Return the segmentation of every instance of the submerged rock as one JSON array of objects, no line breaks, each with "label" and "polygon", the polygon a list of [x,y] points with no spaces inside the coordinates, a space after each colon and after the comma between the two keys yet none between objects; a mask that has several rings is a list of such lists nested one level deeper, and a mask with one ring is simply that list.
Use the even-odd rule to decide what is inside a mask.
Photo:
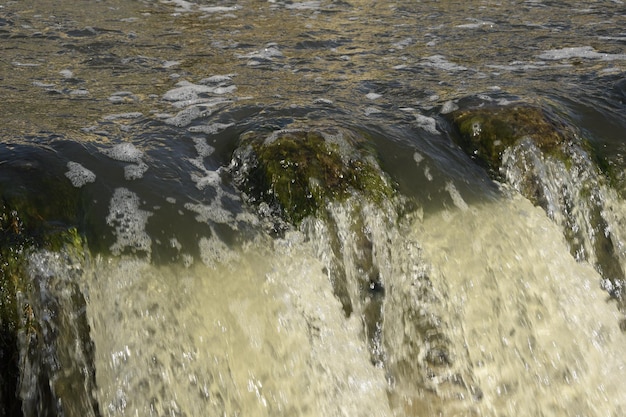
[{"label": "submerged rock", "polygon": [[560,158],[566,158],[568,146],[578,141],[566,124],[549,114],[546,109],[522,103],[501,106],[495,105],[484,105],[476,108],[462,109],[452,112],[450,117],[459,134],[459,145],[471,156],[477,158],[491,170],[494,174],[498,175],[503,161],[504,152],[521,141],[529,139],[542,153],[556,156]]},{"label": "submerged rock", "polygon": [[356,193],[373,202],[379,202],[394,195],[394,190],[388,177],[380,168],[372,152],[367,150],[367,141],[355,133],[340,129],[312,130],[302,130],[294,129],[271,132],[252,132],[242,135],[239,148],[235,151],[231,164],[231,170],[236,185],[246,195],[248,202],[257,207],[268,207],[273,214],[289,223],[297,225],[306,217],[316,213],[330,201],[341,201]]},{"label": "submerged rock", "polygon": [[603,278],[603,285],[612,296],[623,301],[626,278],[621,264],[620,241],[612,232],[611,220],[607,218],[607,201],[611,201],[613,192],[610,187],[604,163],[596,156],[590,143],[582,138],[575,127],[546,107],[524,103],[498,105],[491,102],[481,102],[466,106],[462,104],[460,109],[447,115],[452,125],[452,137],[468,155],[487,168],[494,179],[509,185],[536,205],[542,207],[550,218],[561,226],[573,256],[579,261],[590,261]]}]

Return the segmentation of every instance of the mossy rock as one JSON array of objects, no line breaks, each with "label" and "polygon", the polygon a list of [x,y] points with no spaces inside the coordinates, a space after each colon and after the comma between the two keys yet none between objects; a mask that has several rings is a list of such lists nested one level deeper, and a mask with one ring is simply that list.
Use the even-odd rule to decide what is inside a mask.
[{"label": "mossy rock", "polygon": [[[8,415],[21,415],[21,399],[17,396],[20,377],[20,350],[18,339],[20,331],[41,334],[41,330],[27,303],[22,311],[17,295],[28,293],[32,285],[27,270],[28,256],[32,251],[40,249],[65,250],[80,258],[84,257],[84,241],[75,228],[47,230],[36,230],[33,235],[28,234],[25,224],[42,223],[39,218],[27,218],[23,220],[19,213],[3,204],[0,208],[0,371],[2,377],[0,381],[0,405]],[[33,233],[33,228],[27,230]]]},{"label": "mossy rock", "polygon": [[32,284],[26,271],[29,253],[41,249],[47,249],[52,251],[71,250],[74,254],[82,256],[84,248],[84,242],[76,227],[79,223],[82,201],[80,190],[76,189],[60,172],[56,173],[44,164],[31,164],[9,158],[0,168],[0,295],[0,371],[2,375],[0,393],[1,405],[8,415],[20,414],[21,400],[16,396],[19,379],[19,356],[18,335],[24,326],[31,327],[28,311],[21,311],[18,294],[27,292]]},{"label": "mossy rock", "polygon": [[511,104],[500,106],[485,105],[480,107],[459,110],[450,114],[451,120],[459,135],[459,145],[471,156],[477,158],[497,175],[499,169],[502,163],[502,155],[506,149],[516,145],[520,140],[529,139],[545,154],[553,155],[560,159],[567,159],[566,147],[573,141],[577,141],[569,126],[551,114],[545,109],[528,104]]},{"label": "mossy rock", "polygon": [[395,192],[388,177],[381,169],[365,138],[354,133],[343,129],[324,130],[305,130],[295,129],[261,133],[252,132],[242,135],[239,148],[234,152],[231,167],[235,183],[253,205],[259,206],[264,203],[276,214],[287,222],[298,225],[306,216],[314,215],[330,201],[343,201],[351,195],[358,194],[375,203],[380,203],[383,199],[390,198]]}]

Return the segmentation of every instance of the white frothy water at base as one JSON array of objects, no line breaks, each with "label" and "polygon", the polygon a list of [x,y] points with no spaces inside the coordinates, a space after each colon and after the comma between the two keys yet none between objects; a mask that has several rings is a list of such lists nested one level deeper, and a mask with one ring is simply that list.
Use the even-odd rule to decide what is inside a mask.
[{"label": "white frothy water at base", "polygon": [[186,269],[179,267],[159,268],[134,260],[97,263],[97,278],[89,286],[93,338],[95,342],[98,393],[102,414],[110,416],[162,415],[209,416],[391,416],[386,397],[387,384],[382,370],[371,365],[358,320],[346,320],[321,265],[298,244],[286,240],[276,242],[272,257],[251,250],[231,257],[231,263],[214,269],[199,265]]},{"label": "white frothy water at base", "polygon": [[481,402],[475,404],[477,414],[484,416],[621,416],[626,414],[626,394],[623,383],[626,372],[626,355],[623,350],[626,336],[619,331],[619,315],[615,304],[608,302],[606,293],[599,288],[600,277],[590,265],[576,262],[570,254],[558,228],[547,220],[544,212],[521,197],[515,197],[503,204],[472,207],[468,210],[439,213],[427,218],[419,231],[425,252],[449,287],[450,304],[459,311],[473,371],[484,396]]},{"label": "white frothy water at base", "polygon": [[[97,398],[104,416],[166,415],[205,416],[577,416],[617,417],[625,414],[626,402],[623,386],[626,364],[617,310],[599,287],[600,278],[590,265],[573,260],[557,226],[527,200],[516,196],[486,205],[471,205],[416,217],[409,235],[397,242],[390,233],[388,247],[400,269],[424,268],[433,286],[439,288],[441,331],[448,340],[453,361],[451,372],[458,370],[467,390],[458,389],[459,397],[441,395],[420,380],[422,369],[402,353],[426,354],[429,336],[410,333],[428,300],[420,300],[415,280],[386,278],[383,363],[373,364],[361,319],[356,313],[346,318],[315,245],[299,232],[291,232],[283,239],[261,239],[235,251],[222,244],[219,257],[212,257],[209,265],[198,262],[190,266],[156,266],[134,259],[96,260],[92,276],[84,284],[88,298],[88,312],[96,353]],[[411,259],[413,252],[406,247],[407,242],[418,242],[422,247],[420,259]]]}]

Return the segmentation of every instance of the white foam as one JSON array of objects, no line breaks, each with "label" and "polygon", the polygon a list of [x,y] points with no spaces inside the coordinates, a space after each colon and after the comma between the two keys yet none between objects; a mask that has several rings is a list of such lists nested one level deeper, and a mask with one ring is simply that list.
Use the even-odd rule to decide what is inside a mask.
[{"label": "white foam", "polygon": [[287,9],[304,10],[312,10],[319,9],[322,2],[318,0],[314,0],[312,1],[298,2],[285,4],[285,8]]},{"label": "white foam", "polygon": [[419,114],[415,114],[416,120],[419,127],[423,129],[432,134],[438,135],[441,133],[437,129],[437,124],[435,119],[431,117],[426,116]]},{"label": "white foam", "polygon": [[63,69],[65,70],[62,70],[58,73],[61,75],[65,78],[69,78],[73,77],[73,73],[72,71],[68,69]]},{"label": "white foam", "polygon": [[199,11],[201,11],[205,13],[221,13],[237,11],[237,10],[241,9],[241,6],[235,5],[233,6],[213,6],[199,7]]},{"label": "white foam", "polygon": [[493,28],[497,25],[493,22],[489,21],[483,21],[472,19],[470,20],[475,20],[475,22],[466,24],[459,25],[455,26],[458,28],[473,29],[478,29],[486,27],[491,28]]},{"label": "white foam", "polygon": [[459,109],[458,105],[452,101],[446,101],[442,106],[440,112],[442,114],[448,114]]},{"label": "white foam", "polygon": [[232,82],[232,77],[236,76],[234,74],[226,74],[222,75],[214,75],[203,79],[198,82],[201,84],[221,84],[228,83]]},{"label": "white foam", "polygon": [[318,104],[331,105],[334,103],[331,99],[323,98],[318,98],[314,100],[314,104]]},{"label": "white foam", "polygon": [[148,169],[148,165],[143,162],[144,161],[140,161],[136,164],[130,164],[124,167],[124,174],[126,180],[133,180],[137,179],[142,178],[144,174]]},{"label": "white foam", "polygon": [[275,46],[268,46],[266,48],[252,52],[248,54],[242,55],[238,55],[239,58],[256,59],[270,60],[274,58],[281,58],[285,55]]},{"label": "white foam", "polygon": [[131,92],[129,91],[120,91],[113,93],[107,100],[113,104],[117,104],[126,102],[130,102],[137,101],[138,97]]},{"label": "white foam", "polygon": [[145,229],[148,220],[152,213],[139,209],[140,201],[137,195],[125,188],[116,188],[109,204],[109,214],[106,219],[108,225],[114,228],[114,233],[117,240],[110,248],[113,255],[121,255],[127,248],[132,252],[142,251],[149,255],[151,252],[151,240]]},{"label": "white foam", "polygon": [[464,71],[468,69],[467,67],[455,64],[451,62],[446,59],[441,55],[432,55],[434,56],[425,57],[424,61],[421,62],[420,65],[427,67],[439,69],[447,71]]},{"label": "white foam", "polygon": [[610,54],[597,52],[592,46],[584,46],[580,47],[569,47],[544,51],[539,57],[540,59],[551,60],[558,60],[576,58],[592,59],[605,61],[620,60],[626,60],[626,54]]},{"label": "white foam", "polygon": [[124,162],[132,162],[139,163],[143,156],[143,152],[136,148],[132,143],[125,142],[116,145],[109,149],[103,150],[103,153],[113,159]]},{"label": "white foam", "polygon": [[369,106],[371,107],[367,107],[364,111],[365,115],[369,116],[381,113],[381,110],[377,108],[373,107]]},{"label": "white foam", "polygon": [[54,88],[55,86],[55,84],[51,83],[47,83],[36,81],[35,80],[32,84],[33,86],[43,88]]},{"label": "white foam", "polygon": [[453,201],[453,204],[458,208],[463,211],[468,210],[469,207],[462,197],[461,195],[452,182],[448,182],[445,187],[445,189],[449,194]]},{"label": "white foam", "polygon": [[375,100],[381,97],[382,97],[382,95],[377,93],[371,92],[367,94],[366,93],[366,97],[371,100]]},{"label": "white foam", "polygon": [[163,95],[163,99],[169,101],[185,101],[194,100],[198,98],[200,94],[206,94],[214,92],[215,88],[210,86],[194,84],[187,81],[180,81],[174,89],[168,91]]},{"label": "white foam", "polygon": [[69,171],[64,174],[71,182],[74,187],[80,188],[86,184],[95,182],[96,176],[93,172],[87,169],[80,164],[79,163],[71,161],[67,163],[67,167]]},{"label": "white foam", "polygon": [[223,208],[223,207],[216,197],[209,205],[198,203],[197,204],[191,203],[187,203],[183,206],[188,210],[196,213],[197,215],[195,219],[199,222],[209,224],[213,223],[224,224],[228,224],[234,227],[235,225],[233,216],[231,212]]},{"label": "white foam", "polygon": [[207,143],[206,138],[200,138],[194,137],[193,140],[196,150],[198,153],[199,157],[204,158],[210,156],[215,150],[215,148]]},{"label": "white foam", "polygon": [[178,66],[182,62],[178,61],[165,61],[162,63],[162,67],[166,69],[167,69]]},{"label": "white foam", "polygon": [[415,41],[413,38],[409,37],[394,43],[393,46],[394,47],[398,49],[403,49],[408,46],[414,43]]},{"label": "white foam", "polygon": [[166,119],[163,121],[167,124],[179,127],[183,127],[187,126],[192,122],[197,119],[208,116],[212,114],[212,110],[206,108],[201,106],[194,105],[186,108],[177,113],[175,116]]},{"label": "white foam", "polygon": [[221,183],[221,179],[219,173],[215,171],[208,170],[203,167],[202,163],[197,160],[191,160],[192,163],[199,168],[202,169],[204,175],[202,175],[195,173],[190,174],[192,181],[196,182],[196,187],[200,190],[202,190],[209,186],[217,189]]},{"label": "white foam", "polygon": [[237,259],[236,253],[232,250],[222,241],[212,235],[210,238],[202,237],[199,242],[200,256],[204,264],[210,268],[214,269],[220,265],[225,265]]},{"label": "white foam", "polygon": [[85,96],[90,94],[89,90],[81,88],[79,89],[74,89],[69,92],[70,95],[79,96]]},{"label": "white foam", "polygon": [[129,112],[127,113],[123,113],[108,115],[104,117],[104,120],[111,121],[122,119],[136,119],[141,117],[144,115],[140,112]]},{"label": "white foam", "polygon": [[220,123],[213,123],[206,125],[192,126],[188,128],[189,132],[197,133],[214,134],[219,132],[234,125],[233,123],[224,124]]}]

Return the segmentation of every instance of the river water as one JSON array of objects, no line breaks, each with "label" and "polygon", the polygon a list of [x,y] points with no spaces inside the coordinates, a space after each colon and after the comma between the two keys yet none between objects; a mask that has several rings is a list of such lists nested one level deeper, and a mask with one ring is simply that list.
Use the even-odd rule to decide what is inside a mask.
[{"label": "river water", "polygon": [[[455,144],[446,115],[468,101],[503,105],[517,100],[550,109],[576,128],[612,172],[610,184],[594,182],[590,199],[601,211],[614,270],[626,271],[626,4],[623,0],[572,1],[271,1],[24,1],[0,1],[0,179],[38,204],[56,206],[55,196],[40,185],[46,177],[71,184],[84,204],[79,217],[58,215],[87,239],[90,254],[78,260],[63,252],[33,251],[28,262],[33,291],[22,296],[54,337],[46,337],[39,364],[23,350],[17,394],[23,415],[112,416],[618,416],[626,415],[626,329],[620,277],[606,277],[601,253],[584,256],[573,249],[563,222],[516,191],[516,178],[499,182]],[[364,134],[400,194],[380,207],[355,198],[329,204],[326,220],[312,217],[279,233],[269,232],[264,217],[248,205],[232,181],[232,156],[244,132],[313,129]],[[574,212],[584,219],[587,205],[574,200]],[[541,180],[557,184],[560,175],[546,174]],[[573,178],[571,187],[590,187]]]}]

